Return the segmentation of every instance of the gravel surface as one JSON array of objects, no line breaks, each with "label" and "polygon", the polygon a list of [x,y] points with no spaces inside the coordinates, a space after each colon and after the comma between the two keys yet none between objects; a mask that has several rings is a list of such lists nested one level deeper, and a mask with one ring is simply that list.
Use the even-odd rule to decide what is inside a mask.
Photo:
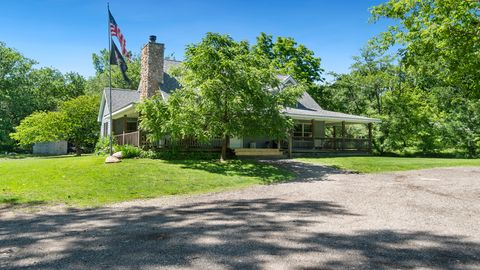
[{"label": "gravel surface", "polygon": [[240,190],[191,196],[179,196],[128,202],[95,209],[72,209],[59,206],[21,209],[4,207],[0,212],[0,268],[9,269],[205,269],[480,269],[480,167],[434,169],[382,174],[353,174],[315,165],[308,165],[291,161],[270,161],[300,173],[296,182],[265,186],[256,186]]}]

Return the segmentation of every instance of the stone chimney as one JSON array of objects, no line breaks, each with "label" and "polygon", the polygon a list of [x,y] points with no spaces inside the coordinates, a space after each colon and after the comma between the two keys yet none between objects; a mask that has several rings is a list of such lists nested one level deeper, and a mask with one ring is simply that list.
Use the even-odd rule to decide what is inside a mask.
[{"label": "stone chimney", "polygon": [[160,43],[156,43],[156,36],[150,35],[148,43],[144,45],[141,54],[141,69],[139,89],[141,99],[149,98],[158,93],[160,85],[163,81],[164,50],[164,44]]}]

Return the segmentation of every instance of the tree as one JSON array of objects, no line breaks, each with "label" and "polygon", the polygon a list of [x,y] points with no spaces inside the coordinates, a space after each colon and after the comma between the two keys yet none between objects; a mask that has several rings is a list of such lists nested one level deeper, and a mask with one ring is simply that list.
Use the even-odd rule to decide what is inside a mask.
[{"label": "tree", "polygon": [[194,136],[198,139],[205,140],[216,138],[223,138],[221,160],[225,160],[229,141],[232,136],[253,136],[262,135],[280,139],[285,137],[288,130],[292,126],[292,122],[280,112],[283,106],[294,104],[303,90],[299,87],[293,87],[279,91],[279,82],[275,75],[277,71],[272,67],[269,59],[255,52],[246,41],[236,42],[230,36],[211,33],[207,33],[200,43],[187,46],[185,60],[179,68],[172,72],[180,81],[182,88],[173,93],[166,104],[158,100],[145,101],[139,108],[142,116],[141,127],[159,135],[168,134],[177,139],[187,136]]},{"label": "tree", "polygon": [[9,137],[9,133],[13,132],[15,126],[19,124],[21,120],[35,111],[55,110],[60,102],[73,98],[84,93],[85,83],[85,79],[78,74],[72,72],[64,74],[53,68],[46,68],[34,69],[35,61],[27,58],[13,49],[0,42],[0,149],[11,150],[14,145],[14,141]]},{"label": "tree", "polygon": [[[439,133],[444,124],[444,116],[433,102],[431,93],[419,89],[418,84],[419,78],[424,78],[415,73],[415,69],[405,69],[401,63],[394,64],[395,58],[387,54],[380,48],[374,44],[369,44],[360,50],[360,55],[353,58],[355,62],[351,65],[349,74],[333,74],[336,80],[332,83],[323,85],[320,97],[316,96],[317,100],[323,100],[322,104],[327,109],[380,118],[382,122],[375,125],[376,129],[373,144],[378,153],[399,151],[403,152],[409,149],[417,149],[425,153],[435,152],[439,147]],[[431,83],[424,80],[423,85]]]},{"label": "tree", "polygon": [[0,42],[0,149],[10,149],[13,143],[7,134],[13,131],[13,127],[20,122],[20,120],[32,112],[31,107],[33,99],[29,85],[29,75],[33,65],[37,63],[34,60],[26,58],[18,52],[11,48],[7,48],[5,44]]},{"label": "tree", "polygon": [[94,145],[98,137],[99,127],[96,118],[98,111],[98,98],[93,96],[81,96],[64,102],[59,107],[59,111],[45,112],[36,112],[22,120],[20,124],[15,129],[16,131],[9,136],[18,141],[20,145],[26,146],[34,143],[51,141],[66,140],[74,144],[77,156],[81,154],[81,149],[90,146]]},{"label": "tree", "polygon": [[62,112],[55,111],[57,112],[35,112],[22,120],[19,126],[15,127],[16,131],[17,132],[10,134],[11,138],[17,140],[21,145],[26,146],[39,142],[44,142],[64,140],[68,139],[68,128],[65,114]]},{"label": "tree", "polygon": [[256,43],[253,47],[254,52],[270,60],[272,67],[280,73],[280,74],[292,76],[295,80],[308,86],[312,85],[316,82],[323,81],[321,75],[323,71],[320,65],[321,60],[319,57],[315,57],[314,52],[310,50],[302,44],[299,45],[293,38],[287,37],[278,37],[274,43],[273,40],[273,36],[262,33],[257,37]]},{"label": "tree", "polygon": [[415,66],[421,74],[428,76],[434,75],[446,85],[459,88],[467,94],[480,97],[480,63],[479,59],[480,47],[480,7],[478,1],[438,0],[391,0],[372,8],[372,20],[376,21],[382,18],[396,19],[397,24],[390,27],[388,31],[383,33],[376,39],[379,44],[388,47],[396,44],[401,46],[404,64]]},{"label": "tree", "polygon": [[31,104],[35,110],[44,111],[48,111],[55,110],[60,103],[83,94],[85,89],[86,79],[77,73],[71,72],[64,74],[55,69],[46,67],[48,68],[33,69],[30,75],[31,90],[34,97],[34,104]]},{"label": "tree", "polygon": [[59,110],[65,114],[65,119],[67,126],[68,140],[74,144],[77,156],[81,154],[81,149],[88,146],[93,146],[97,141],[99,133],[99,124],[97,121],[99,102],[98,98],[94,96],[89,96],[83,95],[65,102],[61,104]]},{"label": "tree", "polygon": [[[435,121],[434,127],[441,126],[439,135],[442,139],[443,148],[452,147],[466,151],[470,157],[478,155],[480,136],[480,112],[478,108],[478,99],[480,95],[480,30],[479,1],[432,0],[391,0],[372,8],[373,22],[383,18],[393,19],[397,22],[373,41],[387,49],[395,45],[399,47],[399,55],[406,77],[410,79],[409,85],[429,102],[430,107],[435,113],[429,116],[434,119],[440,117],[442,121]],[[427,137],[435,133],[428,133],[421,139],[425,142],[432,139]],[[423,146],[433,144],[427,143]]]},{"label": "tree", "polygon": [[[93,65],[96,72],[95,76],[92,77],[87,81],[86,90],[87,93],[97,95],[103,91],[103,89],[109,85],[109,74],[108,65],[109,57],[108,50],[102,49],[98,54],[93,52],[92,59]],[[137,89],[140,81],[140,56],[133,56],[131,61],[127,63],[128,66],[127,75],[131,82],[127,82],[124,80],[120,70],[117,66],[112,66],[112,87],[116,88],[131,89]]]}]

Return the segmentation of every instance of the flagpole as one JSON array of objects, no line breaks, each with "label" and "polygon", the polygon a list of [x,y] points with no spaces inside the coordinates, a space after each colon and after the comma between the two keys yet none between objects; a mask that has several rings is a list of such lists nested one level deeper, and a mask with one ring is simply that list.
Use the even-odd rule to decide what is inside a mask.
[{"label": "flagpole", "polygon": [[108,55],[109,75],[109,130],[110,128],[109,145],[110,155],[114,154],[113,153],[113,137],[112,139],[113,134],[113,130],[112,123],[113,125],[112,114],[112,96],[111,75],[111,38],[110,21],[110,17],[109,4],[107,1],[107,9],[108,13],[107,15],[107,19],[108,25],[107,23],[108,35]]}]

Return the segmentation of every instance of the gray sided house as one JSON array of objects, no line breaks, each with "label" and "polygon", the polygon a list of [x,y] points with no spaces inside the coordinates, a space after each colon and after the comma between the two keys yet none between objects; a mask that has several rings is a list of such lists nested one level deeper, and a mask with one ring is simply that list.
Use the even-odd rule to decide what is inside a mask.
[{"label": "gray sided house", "polygon": [[[371,152],[372,124],[380,121],[377,119],[325,110],[307,93],[304,93],[294,108],[286,107],[283,112],[295,121],[294,130],[287,139],[280,141],[265,137],[249,138],[232,138],[229,145],[237,155],[280,155],[286,152],[290,154],[295,153],[336,152]],[[136,104],[143,98],[149,98],[156,94],[167,100],[172,91],[180,87],[179,83],[169,72],[171,68],[179,64],[179,61],[164,59],[164,44],[156,43],[155,38],[152,36],[149,42],[143,47],[141,57],[141,80],[138,90],[118,89],[112,89],[111,101],[108,88],[104,89],[97,121],[101,122],[101,136],[109,136],[112,131],[115,142],[121,145],[128,144],[139,146],[145,144],[144,137],[138,129],[138,113],[135,109]],[[178,143],[186,149],[219,149],[221,145],[221,140],[213,140],[209,143],[201,143],[192,138]],[[354,125],[364,129],[364,136],[354,138],[349,133],[349,127]],[[297,84],[291,76],[277,75],[283,87]],[[171,142],[167,138],[158,143],[160,147],[168,148]],[[110,123],[109,114],[110,102],[112,109],[112,123]]]}]

